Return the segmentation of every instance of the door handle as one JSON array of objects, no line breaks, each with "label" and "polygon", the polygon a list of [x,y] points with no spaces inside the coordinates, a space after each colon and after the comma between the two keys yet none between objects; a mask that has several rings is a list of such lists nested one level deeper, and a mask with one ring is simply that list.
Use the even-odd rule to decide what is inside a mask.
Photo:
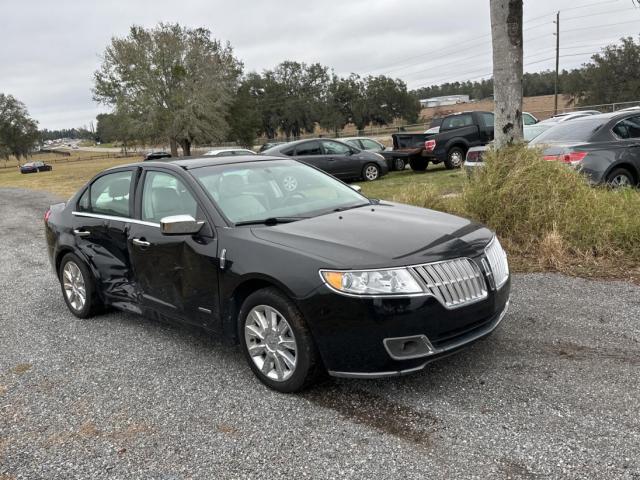
[{"label": "door handle", "polygon": [[90,232],[88,231],[76,229],[73,230],[74,235],[78,236],[79,237],[86,237],[90,235]]},{"label": "door handle", "polygon": [[133,244],[140,247],[148,247],[152,244],[149,242],[138,238],[134,238],[132,241]]}]

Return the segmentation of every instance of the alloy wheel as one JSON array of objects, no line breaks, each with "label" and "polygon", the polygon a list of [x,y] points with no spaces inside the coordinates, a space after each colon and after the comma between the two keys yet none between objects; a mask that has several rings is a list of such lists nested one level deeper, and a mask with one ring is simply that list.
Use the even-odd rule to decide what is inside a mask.
[{"label": "alloy wheel", "polygon": [[462,155],[459,151],[455,151],[450,154],[450,163],[456,167],[460,166],[462,163]]},{"label": "alloy wheel", "polygon": [[65,264],[63,271],[63,286],[65,294],[70,306],[76,311],[79,311],[83,309],[86,302],[86,289],[84,277],[76,262],[70,261]]},{"label": "alloy wheel", "polygon": [[379,171],[378,168],[373,165],[370,165],[366,167],[365,172],[365,176],[367,180],[372,181],[377,179],[379,175]]},{"label": "alloy wheel", "polygon": [[292,328],[284,316],[277,310],[267,305],[258,305],[251,310],[245,319],[244,334],[246,346],[253,363],[265,377],[280,382],[287,380],[293,375],[297,362],[297,343]]},{"label": "alloy wheel", "polygon": [[632,183],[631,179],[626,175],[622,174],[618,174],[613,177],[610,181],[610,185],[615,188],[629,187],[633,184]]}]

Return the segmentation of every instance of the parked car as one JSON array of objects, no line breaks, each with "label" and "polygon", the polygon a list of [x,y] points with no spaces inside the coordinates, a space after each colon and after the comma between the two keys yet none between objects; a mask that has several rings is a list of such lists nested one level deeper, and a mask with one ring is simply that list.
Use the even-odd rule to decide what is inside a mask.
[{"label": "parked car", "polygon": [[385,157],[375,152],[363,151],[344,142],[336,140],[319,138],[321,139],[300,140],[274,147],[262,153],[266,155],[274,155],[291,157],[313,166],[333,175],[339,179],[346,180],[362,179],[368,181],[373,181],[388,173],[389,169]]},{"label": "parked car", "polygon": [[523,122],[523,126],[533,125],[538,123],[539,121],[537,117],[536,117],[532,114],[528,112],[523,112],[522,115]]},{"label": "parked car", "polygon": [[614,187],[637,186],[640,178],[640,112],[634,111],[593,115],[559,124],[533,139],[530,145],[543,148],[544,159],[561,161],[578,169],[586,175],[593,184],[606,183]]},{"label": "parked car", "polygon": [[[372,378],[401,375],[422,370],[427,364],[490,334],[503,319],[509,302],[510,278],[506,255],[493,231],[465,219],[417,207],[368,199],[335,178],[291,158],[254,156],[146,162],[116,167],[98,174],[65,204],[52,205],[45,215],[45,231],[50,261],[59,280],[64,300],[73,316],[88,318],[108,306],[157,318],[193,324],[239,344],[251,369],[263,384],[281,392],[295,392],[311,384],[324,370],[336,377]],[[305,179],[298,190],[290,193],[284,184],[286,177]]]},{"label": "parked car", "polygon": [[283,142],[271,141],[273,142],[268,142],[262,145],[259,150],[259,153],[261,153],[267,150],[276,146],[284,144],[288,142]]},{"label": "parked car", "polygon": [[52,166],[41,161],[36,161],[34,162],[29,162],[19,166],[20,171],[22,174],[35,173],[46,171],[52,171]]},{"label": "parked car", "polygon": [[224,157],[229,156],[252,155],[257,155],[254,151],[244,148],[228,147],[230,148],[221,148],[213,149],[204,154],[206,156],[211,156]]},{"label": "parked car", "polygon": [[561,123],[567,121],[573,120],[584,117],[600,114],[601,112],[594,110],[587,110],[581,111],[568,112],[557,114],[550,118],[542,121],[541,123]]},{"label": "parked car", "polygon": [[383,144],[375,140],[365,137],[347,137],[338,139],[360,150],[372,151],[379,153],[383,152],[386,148]]},{"label": "parked car", "polygon": [[157,151],[155,152],[151,152],[146,154],[144,158],[145,161],[162,159],[166,158],[170,158],[173,156],[169,153],[164,151]]}]

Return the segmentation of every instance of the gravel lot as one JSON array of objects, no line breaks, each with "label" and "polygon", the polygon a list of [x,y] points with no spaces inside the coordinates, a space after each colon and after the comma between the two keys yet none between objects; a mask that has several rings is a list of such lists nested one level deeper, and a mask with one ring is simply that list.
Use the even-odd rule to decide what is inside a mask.
[{"label": "gravel lot", "polygon": [[640,288],[627,283],[590,281],[549,274],[514,275],[511,311],[492,337],[409,378],[369,381],[333,380],[300,396],[278,394],[264,388],[253,376],[238,350],[198,331],[154,322],[142,317],[116,312],[89,320],[77,320],[67,310],[46,256],[42,224],[43,209],[54,200],[44,194],[17,190],[0,190],[0,287],[0,479],[141,478],[176,479],[203,478],[565,478],[640,479]]}]

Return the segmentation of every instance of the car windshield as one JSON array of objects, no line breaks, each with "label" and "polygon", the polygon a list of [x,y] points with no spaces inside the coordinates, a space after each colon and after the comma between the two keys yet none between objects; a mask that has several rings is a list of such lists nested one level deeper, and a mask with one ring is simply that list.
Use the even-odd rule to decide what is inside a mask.
[{"label": "car windshield", "polygon": [[225,216],[234,223],[259,222],[280,218],[289,221],[311,217],[334,211],[370,204],[368,199],[351,188],[328,175],[306,165],[293,160],[279,160],[200,167],[189,171],[211,196]]},{"label": "car windshield", "polygon": [[566,142],[588,142],[597,130],[608,121],[608,118],[601,118],[591,116],[557,124],[539,135],[532,140],[531,144],[538,144]]}]

